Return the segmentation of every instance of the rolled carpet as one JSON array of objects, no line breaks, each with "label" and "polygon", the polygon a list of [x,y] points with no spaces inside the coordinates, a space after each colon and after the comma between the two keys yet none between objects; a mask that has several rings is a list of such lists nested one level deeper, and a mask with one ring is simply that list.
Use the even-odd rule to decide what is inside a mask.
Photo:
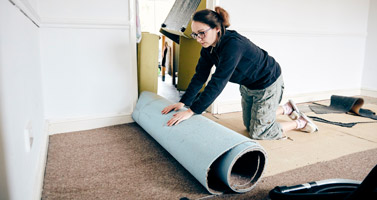
[{"label": "rolled carpet", "polygon": [[309,106],[311,110],[317,114],[339,113],[345,113],[350,112],[362,117],[365,117],[377,120],[377,115],[372,111],[367,109],[363,109],[362,107],[364,103],[364,98],[354,97],[340,96],[336,95],[332,95],[330,101],[330,105],[328,106],[323,105],[315,103],[313,103],[317,105],[311,105]]},{"label": "rolled carpet", "polygon": [[219,194],[231,191],[241,193],[249,191],[257,184],[263,173],[267,161],[266,152],[258,143],[240,134],[210,120],[200,115],[195,115],[181,123],[171,127],[167,126],[167,121],[171,119],[175,111],[165,115],[161,114],[161,110],[172,103],[162,97],[150,92],[143,92],[140,96],[135,109],[132,115],[133,119],[165,149],[212,194]]}]

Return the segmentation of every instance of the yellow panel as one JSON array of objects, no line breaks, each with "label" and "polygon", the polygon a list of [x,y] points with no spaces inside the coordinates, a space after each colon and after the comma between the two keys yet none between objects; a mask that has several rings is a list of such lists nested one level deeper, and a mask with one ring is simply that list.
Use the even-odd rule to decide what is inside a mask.
[{"label": "yellow panel", "polygon": [[148,91],[152,92],[157,93],[158,79],[158,65],[159,43],[158,45],[159,40],[159,36],[155,34],[151,34],[149,33],[143,32],[141,41],[138,45],[138,87],[139,95],[143,91]]},{"label": "yellow panel", "polygon": [[177,89],[180,90],[186,90],[195,72],[195,69],[200,56],[201,45],[195,40],[186,38],[181,36],[180,40],[179,51],[179,59],[178,80]]}]

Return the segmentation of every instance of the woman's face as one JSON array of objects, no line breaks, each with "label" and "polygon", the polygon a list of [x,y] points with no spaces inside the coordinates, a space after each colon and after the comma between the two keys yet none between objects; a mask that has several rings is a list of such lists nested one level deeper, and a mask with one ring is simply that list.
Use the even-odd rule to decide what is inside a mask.
[{"label": "woman's face", "polygon": [[207,24],[195,21],[193,21],[191,25],[192,31],[193,31],[192,35],[196,36],[196,40],[205,48],[209,47],[210,46],[215,46],[217,41],[218,33],[221,30],[218,28],[210,28]]}]

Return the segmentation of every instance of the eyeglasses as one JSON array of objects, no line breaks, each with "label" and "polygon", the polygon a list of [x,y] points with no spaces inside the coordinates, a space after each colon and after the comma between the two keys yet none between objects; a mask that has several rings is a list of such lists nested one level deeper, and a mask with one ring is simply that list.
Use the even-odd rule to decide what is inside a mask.
[{"label": "eyeglasses", "polygon": [[210,28],[206,30],[201,32],[196,33],[192,32],[194,33],[191,33],[191,37],[194,39],[201,38],[199,39],[203,39],[204,38],[206,33],[213,28]]}]

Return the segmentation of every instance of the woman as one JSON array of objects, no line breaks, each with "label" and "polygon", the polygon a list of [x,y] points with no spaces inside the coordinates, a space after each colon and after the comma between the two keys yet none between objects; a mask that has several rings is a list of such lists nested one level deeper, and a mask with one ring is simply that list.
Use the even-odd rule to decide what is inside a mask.
[{"label": "woman", "polygon": [[[196,72],[180,102],[166,107],[162,110],[162,114],[166,114],[173,110],[177,111],[184,106],[190,107],[186,111],[175,113],[171,119],[166,123],[169,126],[175,125],[195,114],[200,114],[214,101],[224,88],[228,81],[240,84],[240,90],[242,98],[243,121],[252,139],[279,139],[284,138],[283,133],[290,130],[297,129],[307,132],[313,132],[318,130],[315,124],[306,116],[298,110],[296,105],[291,101],[279,107],[283,92],[284,86],[280,65],[265,51],[254,44],[245,37],[232,30],[225,29],[230,26],[228,13],[220,7],[216,7],[214,11],[208,9],[199,11],[194,14],[192,18],[192,37],[198,41],[202,46],[198,63],[196,68]],[[195,98],[202,87],[209,77],[211,68],[215,64],[216,70],[204,90],[198,98]],[[280,123],[276,123],[276,115],[287,115],[295,121]]]},{"label": "woman", "polygon": [[162,81],[165,81],[165,76],[167,60],[167,56],[168,50],[169,47],[167,42],[165,42],[164,45],[162,57],[161,67]]}]

